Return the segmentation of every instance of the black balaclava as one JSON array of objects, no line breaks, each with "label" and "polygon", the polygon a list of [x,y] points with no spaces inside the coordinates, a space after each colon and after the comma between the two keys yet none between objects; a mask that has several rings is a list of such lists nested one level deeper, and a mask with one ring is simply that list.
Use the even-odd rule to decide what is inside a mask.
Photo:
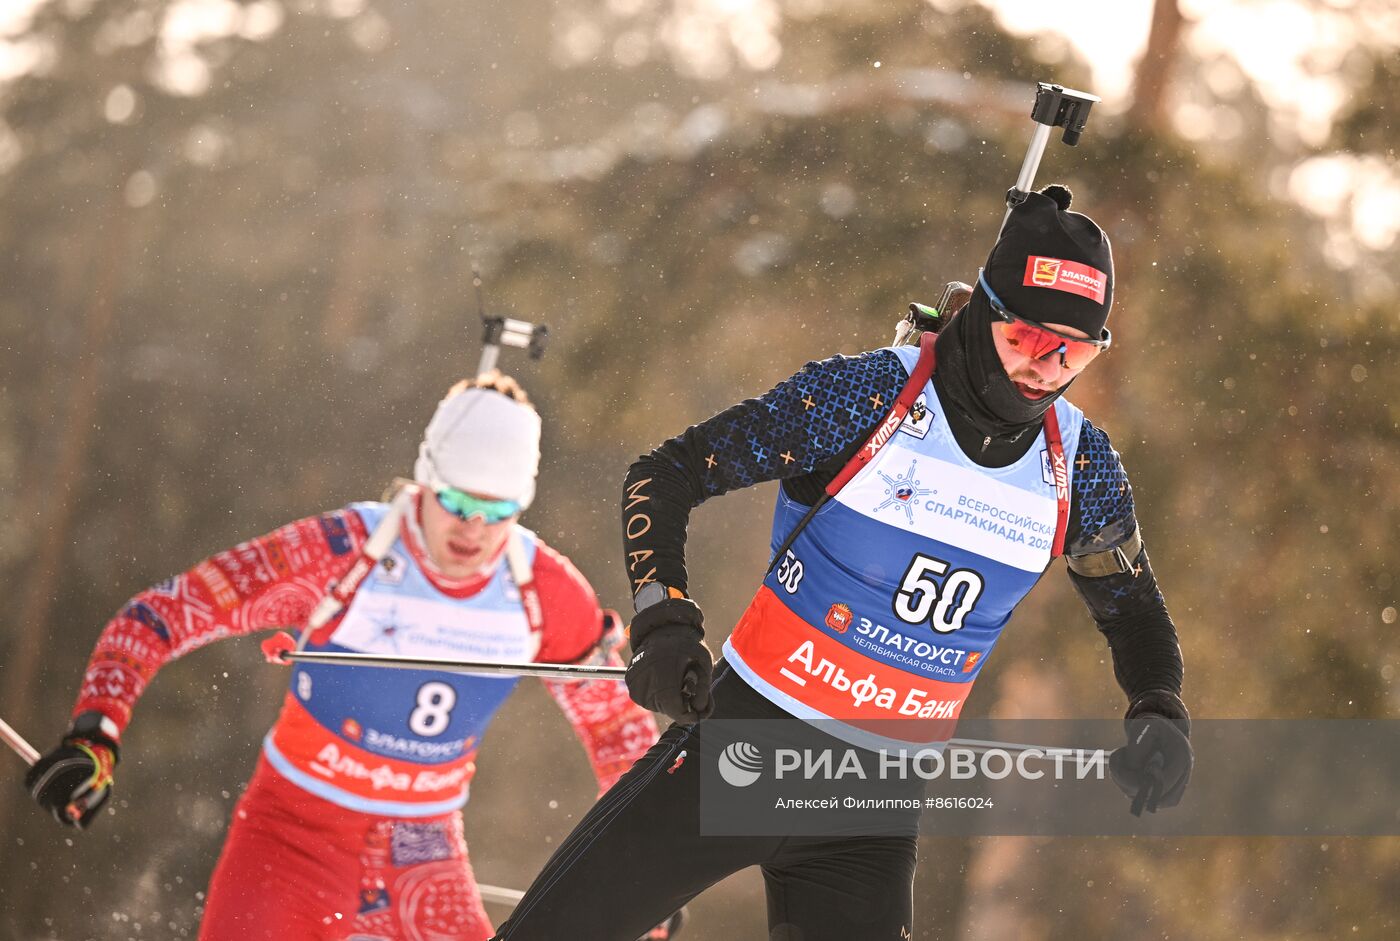
[{"label": "black balaclava", "polygon": [[[1073,194],[1063,186],[1052,184],[1014,208],[987,260],[984,275],[1004,307],[1025,319],[1074,327],[1091,336],[1102,336],[1112,302],[1113,272],[1111,248],[1104,232],[1085,215],[1067,211]],[[1023,396],[1006,374],[992,338],[991,325],[996,316],[980,283],[967,304],[938,336],[936,383],[950,403],[982,438],[1018,440],[1026,430],[1038,426],[1044,414],[1064,392],[1068,383],[1043,398],[1032,400]]]}]

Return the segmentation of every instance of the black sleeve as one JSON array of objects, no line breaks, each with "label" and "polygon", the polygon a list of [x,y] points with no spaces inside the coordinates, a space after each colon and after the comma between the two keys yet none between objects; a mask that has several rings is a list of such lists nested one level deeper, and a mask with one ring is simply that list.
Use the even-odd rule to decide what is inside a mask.
[{"label": "black sleeve", "polygon": [[[1110,646],[1116,679],[1131,703],[1150,690],[1165,690],[1180,695],[1184,668],[1176,630],[1156,581],[1144,546],[1130,562],[1130,571],[1089,578],[1070,570],[1069,575],[1076,589]],[[1072,502],[1065,554],[1074,557],[1107,551],[1126,544],[1138,529],[1130,486],[1119,457],[1106,434],[1085,419],[1074,459]]]},{"label": "black sleeve", "polygon": [[864,441],[872,427],[886,415],[909,376],[895,352],[887,349],[813,362],[760,397],[744,401],[688,429],[637,460],[626,474],[622,504],[625,561],[634,594],[651,581],[685,591],[687,586],[684,552],[689,512],[709,497],[772,480],[783,480],[791,497],[809,504]]}]

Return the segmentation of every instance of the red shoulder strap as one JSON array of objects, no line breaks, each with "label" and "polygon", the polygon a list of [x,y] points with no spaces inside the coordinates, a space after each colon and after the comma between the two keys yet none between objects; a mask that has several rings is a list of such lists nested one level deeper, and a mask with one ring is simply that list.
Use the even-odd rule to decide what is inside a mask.
[{"label": "red shoulder strap", "polygon": [[[927,331],[921,338],[919,360],[889,413],[862,447],[824,489],[828,497],[834,497],[879,451],[894,434],[933,373],[935,362],[934,344],[937,335]],[[1051,555],[1052,559],[1063,555],[1070,509],[1069,472],[1056,410],[1053,405],[1046,411],[1043,425],[1049,453],[1057,503],[1057,522]]]},{"label": "red shoulder strap", "polygon": [[521,597],[522,605],[532,633],[538,634],[542,631],[544,624],[543,608],[536,583],[533,565],[526,559],[524,546],[520,540],[519,529],[512,529],[507,539],[505,550],[506,562]]},{"label": "red shoulder strap", "polygon": [[[937,335],[926,331],[921,338],[919,360],[891,410],[864,445],[827,486],[823,495],[788,534],[783,543],[774,554],[767,570],[771,573],[786,551],[824,503],[839,492],[878,452],[893,435],[933,373],[935,362],[934,343]],[[1052,559],[1063,555],[1070,509],[1070,492],[1068,464],[1065,457],[1056,408],[1052,405],[1045,414],[1043,426],[1049,454],[1057,504],[1057,520],[1051,555]]]},{"label": "red shoulder strap", "polygon": [[905,385],[897,397],[894,406],[863,446],[828,484],[820,498],[816,500],[803,517],[789,532],[783,542],[773,554],[767,572],[771,573],[802,531],[825,503],[833,497],[857,474],[894,434],[933,373],[935,362],[934,346],[936,334],[926,331],[921,338],[919,358]]},{"label": "red shoulder strap", "polygon": [[1048,448],[1057,504],[1057,523],[1051,555],[1052,559],[1063,555],[1070,509],[1070,491],[1068,466],[1064,452],[1056,408],[1053,404],[1045,413],[1044,430]]},{"label": "red shoulder strap", "polygon": [[872,434],[865,444],[830,482],[825,489],[827,496],[835,496],[879,451],[894,434],[929,380],[935,367],[935,355],[934,346],[937,336],[931,332],[925,332],[921,337],[919,359],[889,413]]}]

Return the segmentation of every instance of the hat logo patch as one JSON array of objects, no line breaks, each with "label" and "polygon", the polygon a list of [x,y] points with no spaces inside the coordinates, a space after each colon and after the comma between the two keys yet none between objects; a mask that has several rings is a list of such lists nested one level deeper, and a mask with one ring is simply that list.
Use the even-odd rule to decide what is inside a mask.
[{"label": "hat logo patch", "polygon": [[1053,287],[1058,277],[1062,260],[1058,259],[1041,257],[1033,257],[1031,271],[1031,281],[1035,286],[1048,287]]},{"label": "hat logo patch", "polygon": [[1107,277],[1105,273],[1089,265],[1061,259],[1039,256],[1029,256],[1022,285],[1053,289],[1089,298],[1102,305],[1106,294]]}]

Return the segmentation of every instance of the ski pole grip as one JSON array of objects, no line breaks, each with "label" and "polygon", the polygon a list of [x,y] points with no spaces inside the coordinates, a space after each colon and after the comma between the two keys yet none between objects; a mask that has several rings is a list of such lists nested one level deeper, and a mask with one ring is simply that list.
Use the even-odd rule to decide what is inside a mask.
[{"label": "ski pole grip", "polygon": [[1145,773],[1147,782],[1134,799],[1130,808],[1132,815],[1140,818],[1144,809],[1155,814],[1161,794],[1163,784],[1162,773],[1164,766],[1164,759],[1160,753],[1155,753],[1149,761]]}]

